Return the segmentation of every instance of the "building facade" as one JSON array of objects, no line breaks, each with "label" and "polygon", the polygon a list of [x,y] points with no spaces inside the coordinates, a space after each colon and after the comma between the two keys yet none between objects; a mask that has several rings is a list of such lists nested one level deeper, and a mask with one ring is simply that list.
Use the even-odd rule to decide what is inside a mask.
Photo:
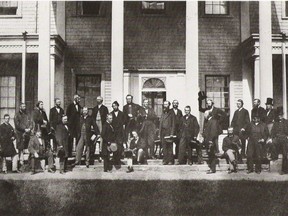
[{"label": "building facade", "polygon": [[81,104],[91,108],[96,105],[96,97],[101,94],[104,98],[104,103],[110,108],[112,102],[116,100],[124,106],[126,94],[133,94],[135,102],[141,104],[143,99],[147,98],[157,114],[161,116],[163,100],[178,99],[182,110],[186,105],[192,106],[192,112],[198,119],[203,117],[198,111],[198,90],[205,91],[208,97],[215,101],[215,106],[222,108],[231,117],[236,108],[237,99],[243,99],[245,108],[251,111],[253,98],[260,98],[263,106],[267,97],[273,97],[275,106],[284,106],[287,114],[286,51],[286,39],[285,32],[288,32],[288,12],[286,2],[277,1],[273,2],[201,1],[160,1],[156,2],[136,1],[54,1],[46,2],[38,1],[2,1],[0,5],[0,96],[1,100],[0,111],[1,119],[6,112],[13,116],[21,101],[26,102],[29,110],[32,110],[37,100],[43,100],[46,110],[53,106],[55,96],[60,98],[66,107],[71,101],[74,94],[79,93],[82,98]]}]

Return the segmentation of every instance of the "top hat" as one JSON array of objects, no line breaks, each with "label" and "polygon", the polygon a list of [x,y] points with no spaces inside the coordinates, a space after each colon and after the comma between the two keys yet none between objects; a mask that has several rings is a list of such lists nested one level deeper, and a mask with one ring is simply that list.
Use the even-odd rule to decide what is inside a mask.
[{"label": "top hat", "polygon": [[278,115],[283,115],[284,113],[283,111],[283,107],[281,106],[279,107],[277,107],[276,111]]},{"label": "top hat", "polygon": [[117,149],[117,144],[115,143],[111,143],[108,147],[107,145],[108,151],[112,152],[116,152],[118,148]]},{"label": "top hat", "polygon": [[203,100],[204,99],[208,98],[207,97],[204,91],[199,91],[198,94],[199,99]]},{"label": "top hat", "polygon": [[273,105],[273,99],[271,98],[267,98],[266,101],[265,105]]}]

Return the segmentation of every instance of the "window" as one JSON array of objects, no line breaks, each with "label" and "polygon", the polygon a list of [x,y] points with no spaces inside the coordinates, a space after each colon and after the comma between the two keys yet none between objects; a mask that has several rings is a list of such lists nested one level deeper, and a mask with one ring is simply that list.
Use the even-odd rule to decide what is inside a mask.
[{"label": "window", "polygon": [[285,17],[288,17],[288,2],[287,1],[283,2],[284,4],[284,13]]},{"label": "window", "polygon": [[17,15],[18,9],[18,2],[16,1],[0,1],[0,15]]},{"label": "window", "polygon": [[[229,85],[230,79],[229,81],[229,76],[206,76],[205,79],[206,93],[207,97],[213,100],[214,102],[215,107],[221,108],[224,111],[229,115],[230,110],[229,105]],[[228,123],[224,125],[226,129],[229,125],[229,118],[227,118]]]},{"label": "window", "polygon": [[100,15],[101,3],[100,1],[80,1],[82,2],[77,2],[77,15],[88,16],[98,16]]},{"label": "window", "polygon": [[1,123],[3,122],[5,113],[10,115],[10,122],[13,126],[13,119],[15,114],[16,106],[16,77],[14,76],[0,76],[0,115]]},{"label": "window", "polygon": [[162,107],[163,103],[166,99],[166,90],[164,80],[159,78],[143,78],[142,80],[143,84],[142,93],[142,100],[147,99],[150,107],[153,108],[158,118],[159,117],[160,119],[162,112]]},{"label": "window", "polygon": [[227,1],[205,1],[205,14],[208,15],[228,15],[229,13],[229,5]]},{"label": "window", "polygon": [[148,14],[160,14],[165,12],[165,3],[160,1],[142,1],[142,6],[141,8],[143,13]]},{"label": "window", "polygon": [[81,97],[81,105],[90,108],[92,108],[97,105],[96,102],[96,97],[100,95],[101,93],[101,75],[78,75],[76,78],[76,91]]}]

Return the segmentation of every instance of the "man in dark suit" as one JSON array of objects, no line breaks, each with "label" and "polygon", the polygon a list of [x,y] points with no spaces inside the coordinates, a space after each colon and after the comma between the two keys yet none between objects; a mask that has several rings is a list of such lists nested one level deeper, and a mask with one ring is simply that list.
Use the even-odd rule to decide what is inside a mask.
[{"label": "man in dark suit", "polygon": [[34,128],[34,132],[38,131],[36,130],[41,130],[41,135],[45,142],[49,142],[49,137],[48,135],[50,131],[50,125],[48,120],[47,115],[44,109],[43,104],[44,106],[43,101],[38,101],[36,105],[36,107],[33,111],[32,115],[35,126]]},{"label": "man in dark suit", "polygon": [[176,146],[176,151],[175,157],[178,158],[179,147],[180,137],[180,126],[182,119],[183,115],[181,110],[179,108],[178,110],[179,102],[177,100],[173,100],[172,104],[172,108],[171,111],[174,116],[175,120],[175,131],[176,139],[175,137],[174,142]]},{"label": "man in dark suit", "polygon": [[69,129],[67,123],[68,123],[68,119],[66,115],[63,115],[62,118],[62,123],[57,125],[55,135],[56,136],[57,150],[57,157],[59,157],[60,165],[60,173],[63,174],[66,172],[67,166],[68,152],[69,144],[70,138],[69,140],[70,134]]},{"label": "man in dark suit", "polygon": [[173,114],[170,110],[169,108],[170,106],[170,102],[168,101],[164,101],[163,108],[163,113],[161,116],[159,129],[160,139],[162,143],[163,151],[163,165],[170,165],[174,164],[173,149],[173,136],[175,133],[175,118]]},{"label": "man in dark suit", "polygon": [[237,108],[238,108],[234,113],[233,118],[231,122],[231,126],[233,129],[233,133],[239,137],[241,142],[241,153],[242,157],[245,157],[246,140],[245,129],[250,122],[249,112],[244,108],[243,107],[243,100],[239,99],[237,101]]},{"label": "man in dark suit", "polygon": [[[112,117],[112,121],[111,124],[114,130],[115,140],[115,141],[117,145],[117,151],[113,153],[114,159],[113,157],[115,165],[120,165],[123,151],[124,134],[124,130],[125,126],[124,127],[125,122],[125,118],[123,112],[119,110],[119,103],[116,101],[115,100],[112,104],[113,111],[111,113]],[[107,120],[107,115],[106,118]]]},{"label": "man in dark suit", "polygon": [[53,166],[53,153],[50,148],[46,145],[45,141],[42,137],[42,134],[40,130],[38,132],[37,130],[35,135],[31,137],[30,142],[29,140],[28,150],[30,154],[31,163],[32,175],[36,173],[35,168],[35,160],[40,160],[43,171],[45,170],[45,161],[47,158],[48,162],[48,172],[53,173],[54,173],[54,170],[52,170]]},{"label": "man in dark suit", "polygon": [[77,145],[76,151],[76,155],[75,164],[73,164],[73,166],[78,165],[80,164],[83,151],[85,145],[86,161],[86,167],[89,168],[90,158],[90,149],[93,141],[95,141],[100,134],[98,127],[92,117],[88,115],[88,109],[87,107],[83,107],[82,115],[80,119],[80,130],[81,128],[80,138]]},{"label": "man in dark suit", "polygon": [[247,154],[247,162],[248,174],[253,172],[254,168],[254,160],[255,162],[255,170],[257,174],[261,174],[261,165],[263,153],[263,148],[268,137],[269,133],[268,129],[265,123],[263,123],[260,119],[260,115],[256,112],[253,117],[252,122],[248,125],[246,130],[248,135],[249,141],[248,139]]},{"label": "man in dark suit", "polygon": [[137,127],[137,118],[139,113],[140,105],[133,103],[133,97],[132,95],[128,95],[127,94],[126,99],[127,104],[123,107],[123,111],[125,119],[125,142],[127,142],[131,135],[132,130],[136,129]]},{"label": "man in dark suit", "polygon": [[20,107],[18,114],[17,112],[14,118],[14,123],[16,131],[17,143],[18,154],[21,166],[24,164],[24,155],[23,151],[28,148],[28,144],[33,131],[34,125],[34,123],[30,115],[27,113],[26,108],[26,104],[21,102]]},{"label": "man in dark suit", "polygon": [[[202,108],[199,104],[199,111],[201,112],[210,111],[210,115],[212,115],[214,120],[217,122],[214,122],[218,125],[217,127],[222,129],[222,131],[225,127],[225,124],[227,117],[226,113],[222,110],[221,109],[214,106],[214,104],[213,100],[209,99],[207,99],[207,108]],[[219,151],[218,140],[218,136],[217,135],[215,142],[215,147],[217,154]],[[206,121],[209,121],[206,118],[204,121],[204,125]]]},{"label": "man in dark suit", "polygon": [[54,107],[50,109],[49,120],[50,118],[50,125],[51,131],[55,132],[57,128],[58,125],[62,124],[62,116],[64,115],[64,111],[62,107],[61,106],[61,100],[58,98],[56,98],[55,101],[55,105]]},{"label": "man in dark suit", "polygon": [[[179,164],[186,164],[186,152],[188,149],[188,161],[189,165],[192,165],[192,148],[191,143],[192,139],[196,141],[198,133],[200,128],[197,120],[195,116],[191,115],[191,107],[186,105],[185,110],[185,116],[182,117],[179,128],[180,141],[178,157]],[[197,153],[200,154],[199,148],[197,148]]]},{"label": "man in dark suit", "polygon": [[269,137],[271,134],[271,132],[276,116],[275,110],[273,108],[273,99],[271,98],[267,98],[265,105],[266,105],[266,111],[265,124],[266,124],[269,131]]},{"label": "man in dark suit", "polygon": [[265,122],[266,114],[266,112],[264,108],[260,106],[261,102],[260,99],[254,99],[253,102],[253,108],[251,112],[251,119],[252,121],[255,115],[256,115],[260,117],[260,121]]},{"label": "man in dark suit", "polygon": [[[74,140],[70,142],[71,144],[75,142],[75,146],[77,144],[80,138],[80,121],[81,111],[80,100],[80,96],[76,94],[75,96],[74,94],[74,101],[70,104],[68,106],[66,112],[68,119],[68,124],[70,131],[71,135],[71,139],[73,139]],[[69,149],[69,155],[71,155],[72,151],[72,146],[70,146]]]},{"label": "man in dark suit", "polygon": [[108,112],[108,108],[104,105],[103,104],[103,98],[100,96],[98,96],[97,99],[97,105],[93,108],[92,113],[93,120],[95,121],[98,127],[100,132],[102,131],[102,127],[106,120]]},{"label": "man in dark suit", "polygon": [[102,139],[103,137],[102,155],[104,163],[104,172],[111,172],[112,168],[112,167],[109,162],[109,157],[110,153],[108,149],[108,146],[115,142],[115,132],[113,127],[111,123],[112,123],[113,119],[112,114],[108,114],[107,117],[107,119],[103,126],[101,134]]},{"label": "man in dark suit", "polygon": [[140,115],[141,116],[143,121],[141,127],[140,131],[139,129],[139,134],[144,141],[145,142],[147,143],[147,150],[146,155],[151,158],[154,158],[155,155],[154,154],[155,145],[154,143],[156,131],[156,127],[155,122],[157,119],[157,117],[154,110],[153,109],[149,107],[147,98],[146,100],[145,98],[143,101],[143,107],[141,107],[139,111]]}]

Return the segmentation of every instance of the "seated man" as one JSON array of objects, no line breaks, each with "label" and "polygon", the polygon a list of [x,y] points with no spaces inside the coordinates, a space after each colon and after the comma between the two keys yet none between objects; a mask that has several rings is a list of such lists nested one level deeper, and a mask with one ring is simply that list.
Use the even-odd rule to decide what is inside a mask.
[{"label": "seated man", "polygon": [[222,148],[224,152],[224,157],[228,160],[229,164],[229,173],[236,172],[237,172],[237,160],[236,158],[239,154],[240,147],[241,145],[239,137],[233,133],[233,128],[229,127],[231,128],[228,128],[228,134],[223,140],[223,144]]},{"label": "seated man", "polygon": [[48,172],[54,173],[53,169],[52,171],[53,165],[53,153],[49,147],[48,149],[43,138],[42,137],[41,131],[40,130],[36,132],[36,135],[35,135],[30,139],[28,147],[28,150],[30,154],[31,163],[32,173],[31,172],[32,175],[36,173],[35,168],[35,160],[40,160],[42,169],[45,170],[45,159],[48,159]]},{"label": "seated man", "polygon": [[132,134],[133,139],[131,140],[129,148],[131,150],[126,151],[126,154],[128,158],[128,173],[134,171],[133,168],[133,161],[135,164],[135,162],[139,164],[145,164],[145,153],[147,149],[147,146],[143,139],[139,137],[138,133],[135,129],[134,131],[133,129]]}]

